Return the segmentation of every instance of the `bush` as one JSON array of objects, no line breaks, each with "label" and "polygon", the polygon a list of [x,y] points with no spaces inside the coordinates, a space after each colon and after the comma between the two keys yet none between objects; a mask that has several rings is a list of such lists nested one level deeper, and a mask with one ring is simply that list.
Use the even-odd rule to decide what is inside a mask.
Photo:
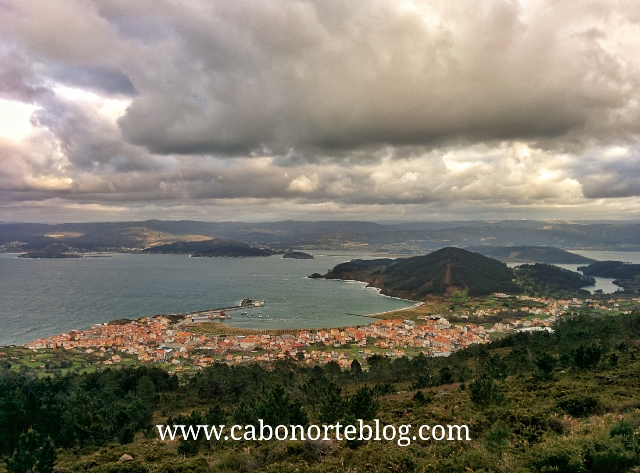
[{"label": "bush", "polygon": [[415,471],[416,467],[416,464],[413,458],[407,453],[401,451],[393,454],[383,461],[381,465],[380,472],[403,473],[407,473]]},{"label": "bush", "polygon": [[600,407],[600,403],[598,399],[589,395],[577,394],[568,396],[556,402],[556,406],[563,410],[574,417],[585,417],[598,411]]},{"label": "bush", "polygon": [[577,445],[564,442],[560,443],[544,444],[534,449],[531,453],[530,465],[533,471],[540,473],[586,473],[581,456],[581,449]]},{"label": "bush", "polygon": [[431,402],[433,398],[431,394],[423,395],[425,394],[421,391],[417,391],[414,395],[412,399],[415,403],[422,406],[427,404]]},{"label": "bush", "polygon": [[548,419],[547,424],[550,429],[558,435],[562,435],[568,431],[566,423],[563,419],[553,416]]},{"label": "bush", "polygon": [[616,436],[615,437],[602,439],[587,445],[584,451],[584,461],[587,471],[595,473],[621,473],[626,471],[632,467],[640,464],[640,459],[634,450],[632,445],[627,445],[622,437]]},{"label": "bush", "polygon": [[501,425],[497,425],[485,433],[484,438],[488,448],[491,450],[507,446],[510,434],[509,430],[505,427]]}]

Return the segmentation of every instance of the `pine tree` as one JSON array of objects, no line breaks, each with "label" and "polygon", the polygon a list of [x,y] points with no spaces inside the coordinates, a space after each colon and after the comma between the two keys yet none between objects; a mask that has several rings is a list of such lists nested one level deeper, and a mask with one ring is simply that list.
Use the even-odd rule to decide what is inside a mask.
[{"label": "pine tree", "polygon": [[329,424],[335,423],[343,416],[345,409],[345,404],[341,396],[341,389],[333,385],[333,388],[329,392],[322,400],[320,411],[320,418],[321,422]]},{"label": "pine tree", "polygon": [[469,385],[470,397],[474,403],[481,407],[492,406],[492,405],[497,406],[504,404],[504,396],[500,391],[497,384],[488,375],[483,375]]},{"label": "pine tree", "polygon": [[371,420],[375,417],[380,406],[380,404],[375,398],[373,390],[366,386],[358,390],[348,401],[348,412],[356,418],[356,419]]},{"label": "pine tree", "polygon": [[51,473],[57,456],[53,443],[49,438],[45,438],[33,429],[20,435],[17,451],[6,461],[7,473]]}]

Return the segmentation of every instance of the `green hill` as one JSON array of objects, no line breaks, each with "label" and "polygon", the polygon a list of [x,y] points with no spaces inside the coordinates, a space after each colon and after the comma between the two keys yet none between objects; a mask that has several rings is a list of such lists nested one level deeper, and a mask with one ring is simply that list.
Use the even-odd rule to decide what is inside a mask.
[{"label": "green hill", "polygon": [[595,285],[595,281],[592,277],[583,275],[572,271],[548,264],[537,263],[532,265],[528,264],[520,265],[516,269],[520,284],[524,289],[529,289],[538,294],[557,294],[564,291],[574,293],[582,288]]},{"label": "green hill", "polygon": [[620,261],[599,261],[584,267],[579,267],[578,269],[587,275],[592,276],[612,278],[623,279],[632,279],[640,275],[640,264],[625,263]]},{"label": "green hill", "polygon": [[515,282],[513,270],[496,260],[459,248],[448,247],[426,255],[397,260],[384,259],[376,260],[356,260],[338,265],[324,276],[328,279],[355,279],[368,282],[372,285],[380,288],[383,294],[412,299],[422,299],[432,294],[443,294],[457,290],[466,290],[469,295],[482,295],[498,292],[518,293],[522,291]]},{"label": "green hill", "polygon": [[568,264],[589,264],[595,262],[595,260],[567,251],[558,248],[542,246],[481,246],[472,248],[470,250],[495,259],[506,262],[528,262],[545,263]]},{"label": "green hill", "polygon": [[238,257],[269,256],[273,254],[269,249],[255,248],[245,243],[234,240],[222,238],[214,238],[214,239],[202,241],[183,241],[146,248],[143,252],[157,254],[189,254],[194,257]]}]

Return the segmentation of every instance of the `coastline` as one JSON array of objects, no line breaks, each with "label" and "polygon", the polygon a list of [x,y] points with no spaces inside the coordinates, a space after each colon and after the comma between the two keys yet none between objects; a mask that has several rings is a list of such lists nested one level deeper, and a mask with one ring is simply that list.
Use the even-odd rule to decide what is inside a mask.
[{"label": "coastline", "polygon": [[[198,325],[204,323],[227,327],[232,331],[237,331],[250,333],[289,332],[298,330],[321,330],[352,327],[349,325],[326,325],[314,328],[284,327],[269,329],[245,328],[235,327],[226,323],[227,318],[215,317],[221,311],[231,311],[251,307],[239,305],[223,308],[202,310],[185,313],[157,314],[150,316],[146,316],[135,319],[115,319],[110,321],[97,324],[95,325],[119,325],[153,319],[157,317],[166,318],[178,317],[183,320],[173,322],[179,325],[183,325],[189,326],[193,324]],[[390,314],[401,311],[411,310],[421,306],[426,302],[409,301],[416,303],[407,307],[374,313],[364,314],[347,314],[354,316],[372,318],[378,318],[382,315]],[[211,314],[210,320],[200,320],[196,322],[188,320],[192,317],[201,316],[204,314]],[[29,344],[41,339],[36,339],[24,344],[14,345],[6,345],[9,346],[18,346],[27,347]],[[49,337],[42,337],[42,339],[58,336],[62,334],[56,334]],[[410,301],[406,298],[401,300]]]},{"label": "coastline", "polygon": [[[417,308],[425,304],[426,303],[422,301],[418,301],[420,302],[417,302],[413,305],[408,307],[399,309],[395,309],[387,311],[370,314],[366,314],[361,316],[373,318],[378,318],[378,316],[392,313],[401,311],[410,310]],[[385,297],[389,297],[391,296],[387,296]],[[401,300],[405,300],[407,299],[403,299]]]}]

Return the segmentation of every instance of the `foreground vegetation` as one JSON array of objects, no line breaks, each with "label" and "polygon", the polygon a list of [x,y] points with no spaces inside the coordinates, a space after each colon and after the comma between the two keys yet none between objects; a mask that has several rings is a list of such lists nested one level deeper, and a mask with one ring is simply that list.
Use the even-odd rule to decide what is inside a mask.
[{"label": "foreground vegetation", "polygon": [[[365,367],[355,361],[350,370],[341,371],[335,362],[313,368],[289,359],[267,366],[253,364],[231,367],[220,363],[193,375],[175,376],[160,368],[138,367],[38,379],[0,367],[0,453],[9,472],[28,471],[29,462],[40,461],[40,471],[58,471],[99,473],[103,472],[326,471],[387,471],[622,472],[640,467],[640,312],[612,317],[579,316],[565,319],[555,326],[555,332],[521,333],[484,345],[459,351],[447,358],[368,358]],[[159,441],[153,424],[251,424],[261,418],[270,423],[354,423],[356,419],[378,419],[384,424],[468,424],[472,441],[415,441],[403,448],[393,442],[301,441],[253,441],[227,442]]]}]

